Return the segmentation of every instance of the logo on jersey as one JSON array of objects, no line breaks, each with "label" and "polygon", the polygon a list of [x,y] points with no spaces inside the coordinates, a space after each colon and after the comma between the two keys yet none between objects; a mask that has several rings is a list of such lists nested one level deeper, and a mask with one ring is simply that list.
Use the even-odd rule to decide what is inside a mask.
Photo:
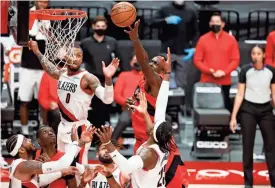
[{"label": "logo on jersey", "polygon": [[62,81],[59,80],[58,83],[58,89],[66,91],[73,93],[75,93],[77,86],[78,85],[73,83]]}]

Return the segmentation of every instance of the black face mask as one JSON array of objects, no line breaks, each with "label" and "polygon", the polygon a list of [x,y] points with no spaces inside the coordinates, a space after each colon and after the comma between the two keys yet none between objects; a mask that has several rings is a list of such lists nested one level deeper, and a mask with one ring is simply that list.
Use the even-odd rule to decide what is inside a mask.
[{"label": "black face mask", "polygon": [[217,33],[221,30],[221,25],[211,25],[210,28],[212,32]]},{"label": "black face mask", "polygon": [[137,71],[141,71],[141,67],[140,66],[136,61],[133,65],[133,69]]},{"label": "black face mask", "polygon": [[94,31],[97,35],[102,36],[104,35],[106,30],[104,29],[95,29]]},{"label": "black face mask", "polygon": [[177,4],[174,2],[173,1],[173,6],[177,9],[183,9],[185,6],[185,4]]}]

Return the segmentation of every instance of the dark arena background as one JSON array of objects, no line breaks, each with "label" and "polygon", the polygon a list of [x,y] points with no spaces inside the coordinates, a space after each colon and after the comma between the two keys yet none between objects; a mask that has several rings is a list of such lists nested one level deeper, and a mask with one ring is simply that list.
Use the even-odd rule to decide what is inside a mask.
[{"label": "dark arena background", "polygon": [[[244,187],[243,157],[243,143],[242,126],[238,117],[235,133],[231,131],[230,124],[234,100],[238,90],[241,67],[251,63],[251,48],[258,44],[262,46],[267,46],[269,34],[273,31],[273,37],[270,41],[273,46],[266,56],[270,53],[269,57],[273,58],[271,66],[275,67],[275,2],[271,1],[183,1],[130,1],[137,9],[137,20],[140,19],[139,37],[150,58],[160,54],[166,54],[166,47],[170,46],[172,55],[173,69],[170,78],[170,88],[166,119],[171,123],[175,139],[189,174],[189,188],[203,188],[228,187],[233,188]],[[121,153],[127,157],[132,156],[135,139],[129,112],[126,119],[122,119],[121,115],[125,110],[120,98],[126,92],[135,93],[124,84],[137,84],[136,78],[124,77],[120,85],[116,83],[121,74],[132,71],[131,61],[133,53],[133,45],[128,36],[123,30],[112,23],[110,15],[110,10],[117,1],[57,1],[49,0],[48,8],[57,9],[74,9],[86,11],[88,18],[76,36],[76,43],[83,47],[84,41],[94,37],[94,30],[93,25],[97,16],[104,16],[107,21],[107,28],[104,33],[106,40],[92,43],[92,52],[88,49],[83,50],[84,61],[83,66],[90,72],[98,76],[101,82],[102,73],[96,72],[98,59],[102,57],[107,61],[113,57],[119,57],[121,61],[119,68],[113,79],[115,90],[115,100],[111,105],[103,106],[93,99],[91,107],[88,113],[88,119],[91,123],[96,124],[101,121],[115,128],[118,124],[126,128],[117,137],[122,146]],[[13,134],[22,133],[22,125],[25,121],[22,114],[22,102],[19,98],[19,87],[24,87],[32,89],[31,83],[42,92],[49,92],[50,88],[43,85],[38,86],[39,82],[28,82],[20,84],[21,79],[35,79],[28,75],[20,75],[23,46],[27,45],[28,40],[36,37],[29,35],[29,9],[34,6],[36,2],[20,1],[1,1],[1,124],[1,180],[0,187],[7,188],[9,180],[8,164],[13,160],[6,150],[6,142]],[[196,48],[202,36],[210,32],[209,22],[213,13],[219,13],[224,19],[225,26],[224,31],[236,40],[240,56],[236,67],[231,71],[227,73],[230,77],[230,84],[222,84],[218,81],[204,83],[200,82],[201,70],[195,61],[194,55],[203,50]],[[260,127],[257,126],[255,136],[254,149],[252,155],[253,165],[254,188],[271,187],[266,163],[264,145]],[[46,116],[47,109],[41,109],[39,99],[32,98],[28,103],[27,120],[29,136],[38,148],[36,133],[39,127],[48,124]],[[92,144],[88,155],[90,164],[97,163],[96,152],[96,145]],[[224,85],[228,88],[230,101],[224,102]],[[216,47],[219,54],[218,47],[222,52],[229,50],[222,47],[227,45],[221,41]],[[109,43],[106,36],[111,37],[115,45]],[[40,69],[35,66],[26,68],[33,70]],[[52,108],[49,100],[47,105],[50,110]],[[35,96],[35,89],[30,94]],[[207,43],[206,47],[214,44]],[[275,144],[275,134],[273,138]]]}]

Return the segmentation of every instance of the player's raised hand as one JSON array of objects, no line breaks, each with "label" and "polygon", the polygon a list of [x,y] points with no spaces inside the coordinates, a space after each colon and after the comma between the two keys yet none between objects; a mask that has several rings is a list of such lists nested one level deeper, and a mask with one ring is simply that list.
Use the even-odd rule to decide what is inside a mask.
[{"label": "player's raised hand", "polygon": [[171,54],[169,46],[167,49],[167,59],[163,66],[163,68],[166,73],[170,73],[172,68],[171,69],[171,64],[172,60],[171,59]]},{"label": "player's raised hand", "polygon": [[29,50],[31,50],[36,54],[40,52],[39,49],[38,45],[36,41],[32,41],[32,38],[28,43]]},{"label": "player's raised hand", "polygon": [[94,169],[86,169],[84,172],[84,173],[81,179],[81,183],[82,187],[85,187],[87,183],[88,183],[96,177],[98,173],[98,170]]},{"label": "player's raised hand", "polygon": [[88,143],[92,141],[94,133],[96,132],[96,128],[93,126],[88,127],[86,130],[84,130],[81,135],[80,141],[84,143]]},{"label": "player's raised hand", "polygon": [[103,126],[102,124],[102,130],[98,129],[97,128],[97,132],[95,134],[99,137],[100,141],[104,144],[111,142],[112,132],[112,127],[110,126]]},{"label": "player's raised hand", "polygon": [[139,39],[138,30],[139,30],[140,20],[139,20],[135,22],[134,27],[133,29],[130,25],[129,28],[129,30],[124,30],[124,32],[128,34],[130,38],[130,40],[135,41]]},{"label": "player's raised hand", "polygon": [[106,67],[105,63],[106,62],[102,61],[103,71],[105,78],[112,78],[112,76],[116,73],[118,66],[119,68],[119,64],[120,60],[118,58],[114,58],[110,64]]},{"label": "player's raised hand", "polygon": [[147,100],[145,94],[146,93],[140,92],[139,95],[139,104],[138,106],[134,105],[129,105],[130,109],[133,109],[139,112],[140,113],[145,114],[147,111]]},{"label": "player's raised hand", "polygon": [[127,109],[132,111],[133,112],[134,112],[134,108],[131,108],[130,106],[135,104],[135,100],[131,97],[129,98],[127,98],[126,103],[126,105]]}]

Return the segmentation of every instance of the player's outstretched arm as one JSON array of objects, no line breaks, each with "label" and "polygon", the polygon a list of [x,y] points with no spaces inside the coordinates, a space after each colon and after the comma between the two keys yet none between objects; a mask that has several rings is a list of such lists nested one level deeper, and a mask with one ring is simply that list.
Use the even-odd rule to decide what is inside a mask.
[{"label": "player's outstretched arm", "polygon": [[71,164],[73,160],[79,149],[77,145],[73,144],[70,144],[66,146],[66,151],[64,155],[57,161],[54,161],[43,163],[39,161],[31,160],[21,162],[16,168],[14,174],[15,177],[23,181],[27,181],[31,179],[32,176],[40,174],[47,174],[60,171],[63,169],[68,168]]},{"label": "player's outstretched arm", "polygon": [[106,67],[104,62],[102,62],[103,68],[103,72],[105,76],[105,87],[102,86],[98,78],[95,76],[91,74],[85,74],[83,78],[83,85],[84,89],[86,89],[90,91],[89,93],[93,94],[94,93],[103,103],[107,104],[111,104],[114,100],[114,91],[112,81],[112,77],[116,72],[117,69],[119,65],[119,61],[121,61],[117,58],[114,58],[110,64]]},{"label": "player's outstretched arm", "polygon": [[169,84],[171,69],[171,56],[170,49],[168,46],[167,51],[167,60],[163,66],[163,68],[165,72],[157,98],[156,103],[156,107],[154,119],[155,122],[160,121],[165,121],[166,111],[167,106],[168,102],[169,92]]},{"label": "player's outstretched arm", "polygon": [[[69,175],[75,175],[76,172],[78,172],[76,167],[72,167],[71,165],[71,167],[64,169],[61,170],[61,171],[48,174],[40,174],[39,177],[39,187],[41,187],[45,186],[62,177]],[[75,181],[75,185],[71,187],[75,188],[76,187],[76,183]],[[69,187],[71,186],[69,184],[68,187]]]},{"label": "player's outstretched arm", "polygon": [[96,130],[94,127],[90,127],[84,131],[82,132],[80,140],[78,137],[77,132],[77,127],[74,125],[72,129],[72,139],[73,143],[69,144],[66,145],[65,150],[65,154],[57,161],[53,161],[44,163],[37,161],[33,160],[25,161],[21,162],[16,168],[14,174],[15,177],[23,181],[28,181],[34,175],[43,174],[47,174],[55,172],[60,171],[63,169],[68,168],[71,164],[83,145],[92,141],[93,137],[93,135]]},{"label": "player's outstretched arm", "polygon": [[129,105],[129,103],[127,103],[128,110],[129,109],[133,109],[137,111],[141,114],[143,115],[146,125],[147,130],[149,130],[149,132],[153,129],[153,125],[154,126],[149,114],[148,115],[147,106],[147,100],[145,94],[146,93],[140,92],[139,95],[139,104],[138,106],[134,105]]},{"label": "player's outstretched arm", "polygon": [[41,53],[39,49],[36,41],[32,41],[31,39],[28,44],[30,51],[31,49],[38,58],[43,68],[49,75],[55,79],[59,79],[60,76],[62,72],[62,70],[60,70],[52,63]]},{"label": "player's outstretched arm", "polygon": [[[155,165],[157,161],[157,154],[151,149],[146,149],[146,152],[142,155],[135,155],[128,159],[127,159],[116,150],[115,146],[111,143],[112,129],[111,127],[102,126],[102,132],[99,128],[96,133],[100,140],[103,144],[109,153],[111,157],[115,163],[124,175],[130,175],[134,172],[145,167],[146,168],[150,169],[154,168]],[[150,155],[150,159],[148,159],[149,154]]]},{"label": "player's outstretched arm", "polygon": [[139,20],[135,22],[134,28],[133,29],[130,25],[129,28],[130,29],[129,31],[125,30],[125,31],[133,42],[135,52],[137,60],[137,61],[140,65],[143,73],[150,87],[155,88],[158,90],[161,84],[161,79],[158,74],[156,74],[149,64],[149,58],[147,53],[143,47],[141,42],[139,39],[138,31],[140,22],[140,20]]}]

